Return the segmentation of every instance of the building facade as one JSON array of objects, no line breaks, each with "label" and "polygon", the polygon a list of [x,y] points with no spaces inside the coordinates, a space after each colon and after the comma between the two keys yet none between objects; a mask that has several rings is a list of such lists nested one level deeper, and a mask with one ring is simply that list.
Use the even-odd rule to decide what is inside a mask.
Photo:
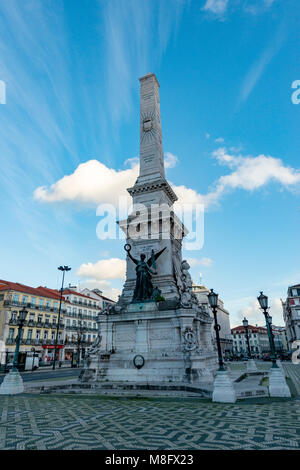
[{"label": "building facade", "polygon": [[64,343],[65,343],[64,354],[64,360],[74,363],[78,363],[81,359],[85,357],[86,349],[91,346],[91,345],[96,338],[98,329],[97,324],[98,313],[102,311],[102,303],[100,298],[93,298],[75,290],[65,289],[63,293],[66,307],[65,318]]},{"label": "building facade", "polygon": [[[264,355],[269,354],[270,350],[269,342],[268,338],[267,329],[263,327],[258,326],[248,325],[248,331],[251,354],[252,355],[257,358],[262,358]],[[233,352],[235,356],[242,357],[248,356],[248,348],[246,336],[246,331],[243,325],[241,325],[231,329],[231,331],[233,342]]]},{"label": "building facade", "polygon": [[[43,287],[35,288],[18,283],[0,280],[0,339],[3,345],[1,356],[1,364],[11,362],[13,358],[18,330],[17,318],[20,310],[25,307],[28,312],[22,333],[19,363],[24,362],[27,353],[34,352],[38,354],[40,362],[46,364],[51,362],[54,357],[54,347],[58,322],[58,315],[60,294],[59,293]],[[63,321],[64,305],[62,304],[62,313],[59,325],[57,359],[61,359],[61,353],[64,347],[63,340]]]},{"label": "building facade", "polygon": [[[222,353],[224,357],[232,355],[233,351],[233,343],[231,335],[230,320],[229,312],[225,309],[223,301],[220,299],[218,299],[217,317],[218,323],[221,328],[219,332],[221,345]],[[201,304],[207,305],[209,313],[210,311],[208,299],[208,295],[210,291],[207,287],[200,285],[192,284],[192,291],[196,294],[197,298]],[[215,338],[214,322],[211,328],[211,335]]]},{"label": "building facade", "polygon": [[285,301],[282,301],[283,315],[285,323],[287,340],[289,350],[291,353],[293,341],[300,340],[300,284],[297,284],[289,287],[287,293],[287,297]]}]

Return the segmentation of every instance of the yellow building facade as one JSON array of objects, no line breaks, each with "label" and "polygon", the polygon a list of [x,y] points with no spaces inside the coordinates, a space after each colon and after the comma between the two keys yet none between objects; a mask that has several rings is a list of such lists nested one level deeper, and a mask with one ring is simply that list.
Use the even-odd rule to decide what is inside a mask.
[{"label": "yellow building facade", "polygon": [[[40,364],[50,364],[54,357],[54,347],[57,330],[60,296],[60,292],[42,287],[35,288],[17,283],[0,280],[0,361],[2,365],[12,361],[18,332],[18,313],[24,306],[28,313],[22,332],[19,361],[21,366],[26,359],[26,353],[38,353]],[[57,359],[61,359],[63,355],[63,328],[64,330],[63,319],[65,310],[64,299],[63,298],[59,325]]]}]

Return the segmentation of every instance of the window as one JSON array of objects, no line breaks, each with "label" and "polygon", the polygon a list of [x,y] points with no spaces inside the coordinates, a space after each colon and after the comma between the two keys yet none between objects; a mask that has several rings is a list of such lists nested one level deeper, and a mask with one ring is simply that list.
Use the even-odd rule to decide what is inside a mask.
[{"label": "window", "polygon": [[11,316],[11,320],[16,320],[17,313],[16,312],[12,312]]},{"label": "window", "polygon": [[73,311],[73,313],[77,313],[77,310],[74,306]]},{"label": "window", "polygon": [[45,300],[41,299],[39,301],[39,306],[42,307],[44,306],[44,301]]},{"label": "window", "polygon": [[10,327],[8,335],[8,339],[13,339],[14,335],[14,330],[15,329],[11,328]]},{"label": "window", "polygon": [[50,317],[51,316],[47,315],[45,317],[45,323],[49,324],[50,322]]},{"label": "window", "polygon": [[38,315],[38,323],[42,323],[42,317],[43,319],[42,315]]},{"label": "window", "polygon": [[30,313],[29,321],[30,319],[30,321],[34,321],[35,319],[35,314],[34,313]]},{"label": "window", "polygon": [[30,329],[27,331],[27,339],[31,340],[32,338],[32,331],[34,330]]},{"label": "window", "polygon": [[48,331],[44,331],[44,340],[47,340],[48,338]]},{"label": "window", "polygon": [[50,302],[48,299],[46,302],[46,308],[50,308]]},{"label": "window", "polygon": [[66,321],[66,325],[69,326],[70,326],[70,319],[67,319]]},{"label": "window", "polygon": [[56,309],[57,311],[58,307],[58,302],[54,302],[53,305],[54,309]]},{"label": "window", "polygon": [[77,303],[77,298],[75,296],[73,299],[73,303]]},{"label": "window", "polygon": [[28,296],[23,296],[22,302],[23,304],[27,304],[28,300]]},{"label": "window", "polygon": [[18,294],[14,294],[13,299],[14,303],[18,303],[19,299],[19,295]]},{"label": "window", "polygon": [[31,303],[34,307],[35,306],[36,300],[36,298],[32,297],[31,298]]},{"label": "window", "polygon": [[51,333],[51,340],[53,341],[55,338],[55,333],[53,330]]},{"label": "window", "polygon": [[40,330],[37,330],[36,333],[36,339],[40,339]]},{"label": "window", "polygon": [[56,324],[57,320],[57,318],[55,315],[52,320],[53,324]]}]

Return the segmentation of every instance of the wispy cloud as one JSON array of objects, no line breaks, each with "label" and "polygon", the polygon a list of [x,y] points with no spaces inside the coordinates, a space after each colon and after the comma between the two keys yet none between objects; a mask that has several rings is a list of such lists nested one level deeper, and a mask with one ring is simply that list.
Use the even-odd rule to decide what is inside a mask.
[{"label": "wispy cloud", "polygon": [[156,69],[172,37],[176,31],[185,7],[189,2],[182,0],[173,0],[171,9],[169,0],[161,0],[157,2],[149,2],[133,0],[110,0],[102,10],[105,44],[104,56],[106,60],[107,79],[106,80],[107,88],[106,101],[111,121],[116,126],[121,119],[127,119],[132,109],[133,94],[137,92],[137,76],[141,76]]},{"label": "wispy cloud", "polygon": [[220,15],[224,14],[228,6],[228,0],[206,0],[206,2],[203,8],[203,10],[209,11],[214,14],[216,15]]},{"label": "wispy cloud", "polygon": [[285,37],[285,27],[283,22],[279,28],[276,35],[272,39],[270,43],[262,52],[260,56],[252,65],[248,71],[242,83],[239,94],[237,102],[236,109],[245,101],[246,101],[256,85],[260,79],[263,73],[271,61],[274,56],[278,53],[284,41]]}]

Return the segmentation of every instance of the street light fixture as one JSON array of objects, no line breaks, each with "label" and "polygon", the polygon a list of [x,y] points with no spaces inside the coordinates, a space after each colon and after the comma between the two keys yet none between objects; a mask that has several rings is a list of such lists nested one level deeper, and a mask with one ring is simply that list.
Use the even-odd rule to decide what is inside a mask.
[{"label": "street light fixture", "polygon": [[59,310],[58,315],[58,320],[57,325],[55,342],[54,351],[53,370],[55,369],[56,360],[57,346],[59,332],[60,320],[61,308],[63,293],[64,288],[64,284],[65,272],[69,271],[72,269],[70,267],[66,266],[59,266],[58,269],[59,270],[63,272],[62,280],[62,284],[60,294]]},{"label": "street light fixture", "polygon": [[221,328],[217,320],[218,295],[218,294],[213,291],[213,289],[212,288],[209,294],[208,293],[208,298],[209,304],[213,312],[215,325],[214,324],[215,333],[216,331],[216,336],[218,355],[219,367],[219,371],[224,371],[225,369],[223,360],[222,355],[220,340],[219,332]]},{"label": "street light fixture", "polygon": [[268,314],[267,310],[269,309],[268,304],[268,297],[261,291],[259,296],[257,299],[264,314],[265,318],[268,336],[270,347],[271,352],[272,368],[278,368],[276,361],[275,347],[273,334],[272,329],[272,317]]}]

